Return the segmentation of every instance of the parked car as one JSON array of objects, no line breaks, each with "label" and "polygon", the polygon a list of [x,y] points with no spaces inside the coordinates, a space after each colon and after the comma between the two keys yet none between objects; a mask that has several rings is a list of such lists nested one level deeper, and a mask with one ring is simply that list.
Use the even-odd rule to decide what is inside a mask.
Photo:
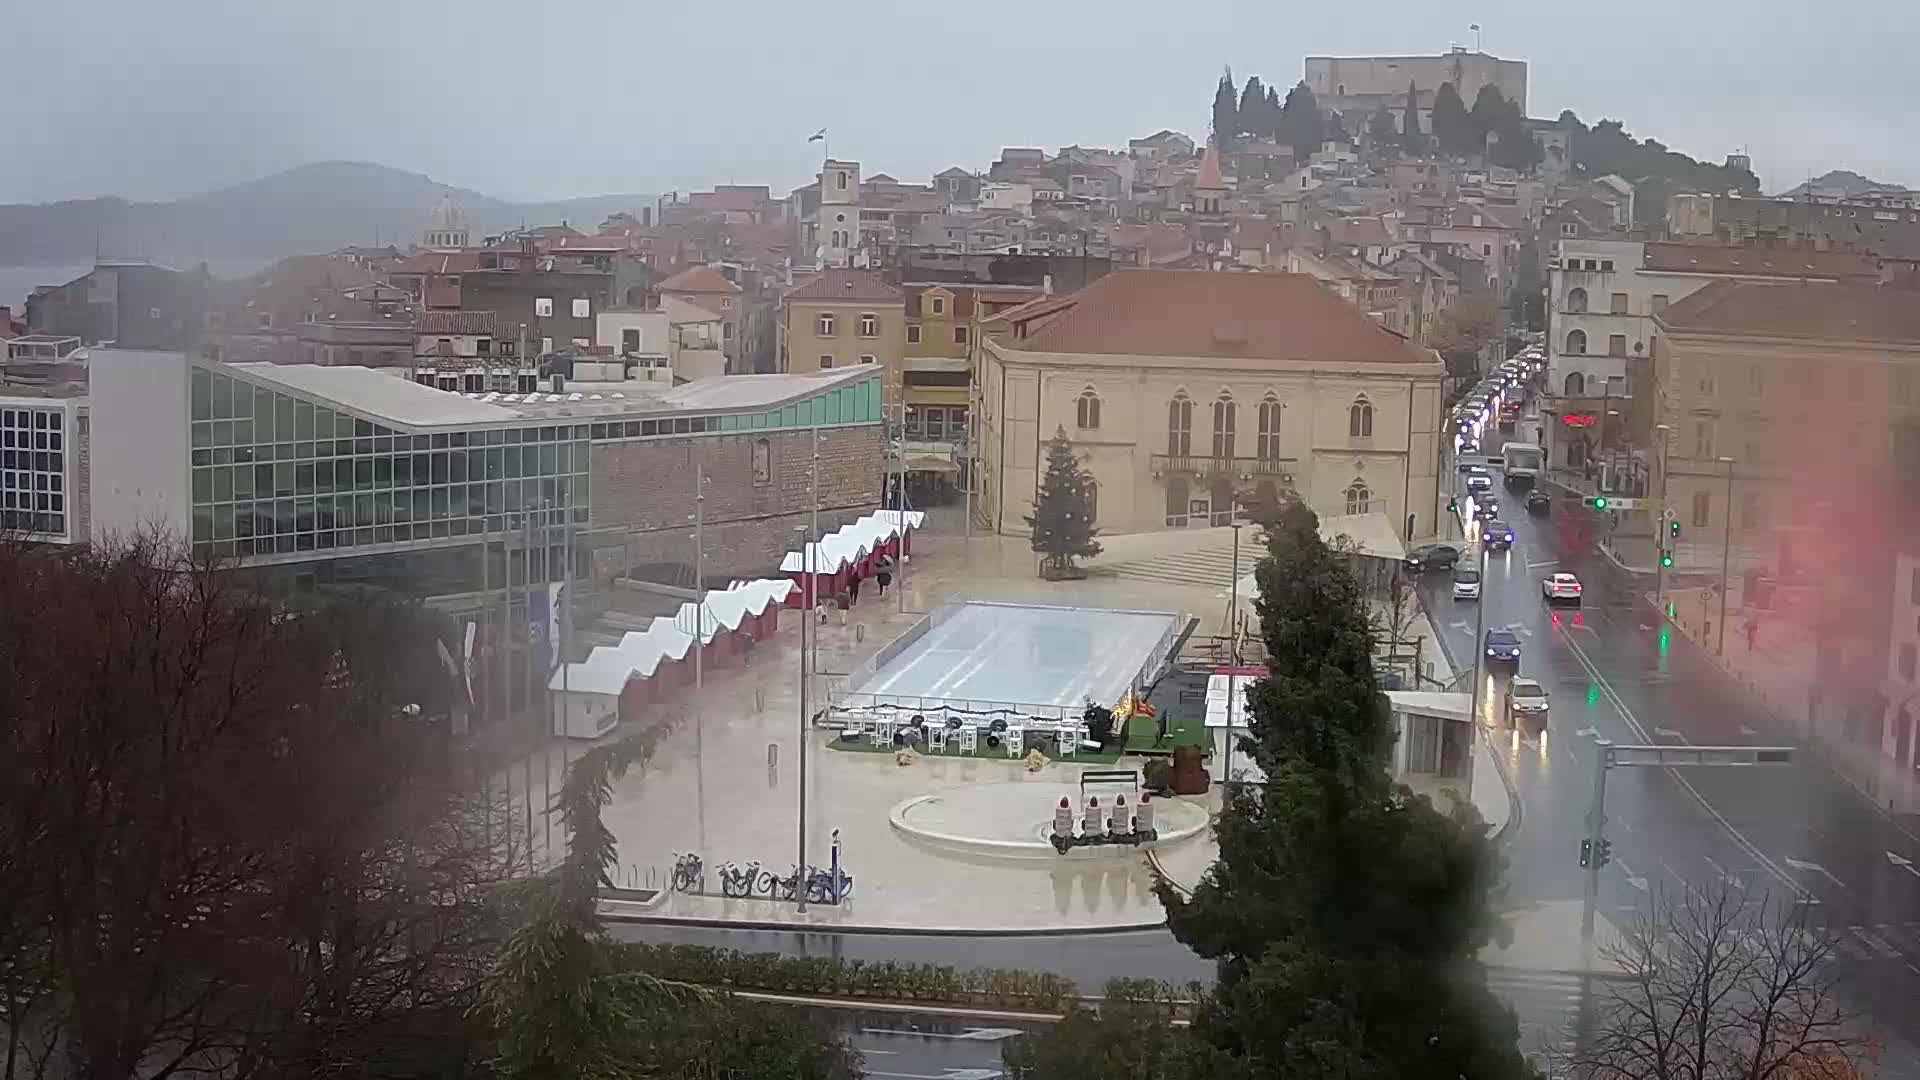
[{"label": "parked car", "polygon": [[1481,600],[1482,588],[1481,576],[1477,568],[1456,566],[1453,571],[1452,582],[1452,596],[1454,600]]},{"label": "parked car", "polygon": [[1550,707],[1549,694],[1537,680],[1517,678],[1512,680],[1509,696],[1509,721],[1517,727],[1525,720],[1533,721],[1542,729],[1546,728]]},{"label": "parked car", "polygon": [[1517,664],[1521,656],[1521,645],[1518,636],[1512,629],[1503,627],[1487,630],[1484,641],[1485,655],[1490,661],[1505,661]]},{"label": "parked car", "polygon": [[1503,521],[1493,517],[1483,523],[1482,530],[1482,542],[1491,550],[1509,550],[1514,542],[1515,535],[1512,529]]},{"label": "parked car", "polygon": [[1447,570],[1453,568],[1459,560],[1461,553],[1459,548],[1445,544],[1429,544],[1416,547],[1408,552],[1405,563],[1408,572],[1418,574],[1439,570]]},{"label": "parked car", "polygon": [[1583,586],[1574,574],[1563,572],[1558,572],[1542,580],[1542,598],[1550,605],[1569,602],[1575,606],[1582,605]]},{"label": "parked car", "polygon": [[1525,506],[1529,514],[1537,516],[1549,516],[1551,512],[1552,498],[1550,492],[1536,488],[1528,492],[1525,501]]}]

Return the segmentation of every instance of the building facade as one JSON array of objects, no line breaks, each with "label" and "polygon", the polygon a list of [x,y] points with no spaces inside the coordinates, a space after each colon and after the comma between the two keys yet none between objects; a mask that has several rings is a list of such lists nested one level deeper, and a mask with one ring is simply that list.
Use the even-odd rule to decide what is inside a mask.
[{"label": "building facade", "polygon": [[997,531],[1024,535],[1050,438],[1063,433],[1096,478],[1098,526],[1112,533],[1227,524],[1247,497],[1293,492],[1323,515],[1380,512],[1410,537],[1432,535],[1438,515],[1437,463],[1443,365],[1437,356],[1384,329],[1324,286],[1305,275],[1122,270],[1071,296],[1033,302],[990,321],[979,370],[980,492],[986,520]]},{"label": "building facade", "polygon": [[1410,83],[1419,91],[1436,91],[1442,83],[1451,83],[1470,109],[1482,87],[1492,85],[1525,116],[1527,105],[1528,65],[1525,61],[1503,59],[1457,46],[1445,54],[1428,55],[1346,57],[1308,56],[1304,64],[1304,80],[1322,108],[1340,111],[1343,115],[1367,117],[1383,105],[1392,110],[1403,105]]},{"label": "building facade", "polygon": [[791,372],[823,371],[873,364],[883,373],[889,403],[900,401],[903,361],[907,344],[906,301],[902,291],[875,272],[843,269],[818,272],[786,291],[782,299],[781,346],[783,370]]},{"label": "building facade", "polygon": [[0,528],[30,541],[56,544],[85,543],[88,536],[87,455],[88,399],[82,395],[16,393],[11,390],[0,394]]}]

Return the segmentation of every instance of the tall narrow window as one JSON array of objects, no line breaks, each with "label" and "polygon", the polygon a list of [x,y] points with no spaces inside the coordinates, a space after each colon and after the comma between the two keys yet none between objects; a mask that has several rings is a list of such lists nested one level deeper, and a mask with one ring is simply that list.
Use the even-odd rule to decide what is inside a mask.
[{"label": "tall narrow window", "polygon": [[1270,393],[1259,404],[1258,419],[1257,454],[1261,460],[1276,460],[1282,456],[1280,442],[1282,406],[1276,396]]},{"label": "tall narrow window", "polygon": [[1373,433],[1373,407],[1363,395],[1351,405],[1349,411],[1349,437],[1371,437]]},{"label": "tall narrow window", "polygon": [[878,336],[878,318],[876,313],[862,313],[859,318],[859,333],[861,337],[871,338]]},{"label": "tall narrow window", "polygon": [[1232,459],[1235,455],[1235,438],[1237,422],[1237,407],[1230,394],[1223,392],[1213,405],[1213,457],[1217,459]]},{"label": "tall narrow window", "polygon": [[1587,350],[1587,336],[1584,330],[1574,329],[1567,334],[1565,352],[1572,355],[1584,355]]},{"label": "tall narrow window", "polygon": [[1345,511],[1348,515],[1371,513],[1371,492],[1363,480],[1356,478],[1345,491],[1346,500]]},{"label": "tall narrow window", "polygon": [[817,323],[817,336],[824,337],[831,337],[835,335],[835,316],[831,313],[823,313],[818,316]]},{"label": "tall narrow window", "polygon": [[1576,287],[1568,292],[1566,300],[1566,312],[1571,313],[1585,313],[1588,308],[1588,295],[1585,289]]},{"label": "tall narrow window", "polygon": [[1174,457],[1185,457],[1191,454],[1192,401],[1183,393],[1179,393],[1170,401],[1168,411],[1168,455]]},{"label": "tall narrow window", "polygon": [[1564,384],[1564,394],[1568,397],[1576,397],[1583,396],[1585,391],[1585,380],[1582,373],[1578,371],[1567,374]]},{"label": "tall narrow window", "polygon": [[1076,401],[1076,427],[1081,430],[1099,430],[1101,419],[1101,401],[1093,389],[1089,387],[1083,391]]}]

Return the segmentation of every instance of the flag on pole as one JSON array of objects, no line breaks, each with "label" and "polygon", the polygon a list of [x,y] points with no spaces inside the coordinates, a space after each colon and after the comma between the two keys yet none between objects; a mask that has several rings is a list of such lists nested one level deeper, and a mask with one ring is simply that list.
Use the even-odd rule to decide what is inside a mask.
[{"label": "flag on pole", "polygon": [[822,128],[806,140],[810,143],[817,141],[821,141],[825,139],[827,135],[827,128]]}]

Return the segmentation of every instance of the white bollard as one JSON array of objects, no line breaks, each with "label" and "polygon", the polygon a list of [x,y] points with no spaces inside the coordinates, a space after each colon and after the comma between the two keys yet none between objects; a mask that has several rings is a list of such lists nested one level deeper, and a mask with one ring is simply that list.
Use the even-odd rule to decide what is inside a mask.
[{"label": "white bollard", "polygon": [[1155,814],[1151,794],[1143,791],[1137,810],[1135,821],[1135,831],[1145,833],[1152,831]]},{"label": "white bollard", "polygon": [[1103,835],[1103,829],[1104,825],[1097,796],[1090,796],[1086,805],[1083,820],[1083,836],[1087,838],[1094,838]]},{"label": "white bollard", "polygon": [[1109,822],[1109,832],[1114,835],[1123,835],[1129,832],[1131,824],[1128,814],[1124,794],[1117,796],[1111,811]]},{"label": "white bollard", "polygon": [[1063,795],[1054,813],[1052,833],[1055,838],[1070,841],[1073,837],[1074,817],[1069,798]]}]

